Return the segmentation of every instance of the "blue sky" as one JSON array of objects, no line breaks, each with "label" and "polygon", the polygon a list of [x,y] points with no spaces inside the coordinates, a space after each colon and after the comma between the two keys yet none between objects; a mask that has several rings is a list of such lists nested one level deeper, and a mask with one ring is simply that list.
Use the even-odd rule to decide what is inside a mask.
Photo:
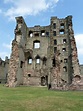
[{"label": "blue sky", "polygon": [[76,41],[78,51],[78,55],[80,64],[83,64],[83,0],[0,0],[0,57],[3,59],[5,59],[5,55],[6,56],[10,57],[11,49],[11,42],[14,38],[14,31],[16,24],[15,17],[19,16],[23,16],[28,27],[36,25],[42,25],[40,26],[49,25],[50,23],[50,17],[53,16],[57,16],[59,18],[64,18],[69,15],[72,15],[73,17],[73,25],[74,33]]}]

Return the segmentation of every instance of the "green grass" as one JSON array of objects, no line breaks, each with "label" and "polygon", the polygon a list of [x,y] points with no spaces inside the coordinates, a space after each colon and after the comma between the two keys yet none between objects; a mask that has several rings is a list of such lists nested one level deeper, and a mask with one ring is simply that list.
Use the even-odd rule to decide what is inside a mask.
[{"label": "green grass", "polygon": [[55,91],[47,90],[47,88],[43,87],[45,88],[39,87],[21,87],[11,88],[5,87],[2,85],[0,85],[0,111],[83,111],[83,92],[81,91]]}]

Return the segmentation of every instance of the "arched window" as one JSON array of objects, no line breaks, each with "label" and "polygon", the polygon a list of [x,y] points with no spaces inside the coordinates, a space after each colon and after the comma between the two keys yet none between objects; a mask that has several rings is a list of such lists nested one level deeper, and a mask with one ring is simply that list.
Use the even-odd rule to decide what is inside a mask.
[{"label": "arched window", "polygon": [[37,40],[33,42],[33,46],[35,50],[36,49],[40,48],[40,41]]}]

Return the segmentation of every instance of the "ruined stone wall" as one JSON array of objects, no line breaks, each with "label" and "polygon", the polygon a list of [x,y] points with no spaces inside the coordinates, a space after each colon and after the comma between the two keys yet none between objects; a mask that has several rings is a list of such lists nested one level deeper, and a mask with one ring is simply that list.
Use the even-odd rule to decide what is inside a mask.
[{"label": "ruined stone wall", "polygon": [[[9,64],[8,81],[8,86],[11,87],[18,85],[28,85],[26,86],[33,85],[37,85],[37,86],[41,85],[43,86],[51,84],[50,85],[52,89],[61,89],[67,90],[69,85],[70,85],[75,81],[79,81],[80,77],[81,78],[80,74],[78,57],[77,52],[76,44],[75,42],[72,24],[72,16],[69,16],[64,19],[60,19],[56,17],[51,17],[50,25],[46,26],[41,26],[27,27],[22,17],[16,17],[17,25],[16,23],[15,35],[15,39],[13,42],[12,47],[12,51],[10,60]],[[75,79],[73,78],[76,77]]]},{"label": "ruined stone wall", "polygon": [[7,85],[10,87],[15,87],[17,83],[17,77],[16,77],[19,65],[19,50],[17,42],[14,40],[12,43],[12,51],[10,59],[9,64],[8,76]]},{"label": "ruined stone wall", "polygon": [[[41,85],[41,77],[45,76],[44,77],[47,75],[47,56],[48,42],[48,38],[49,40],[48,36],[44,35],[49,29],[50,28],[46,27],[34,26],[36,27],[29,28],[29,31],[27,37],[26,50],[25,57],[26,55],[25,59],[26,57],[25,64],[25,71],[24,76],[25,74],[24,79],[24,84],[30,85],[32,84],[37,85]],[[40,45],[39,46],[38,48],[35,48],[34,43],[35,45],[35,41],[38,41]],[[29,58],[33,59],[32,60],[32,63],[29,63]],[[43,59],[45,59],[46,63],[44,65],[43,63]],[[36,62],[38,56],[39,60],[39,63]],[[33,36],[32,34],[32,38],[29,32],[32,32]],[[30,74],[30,78],[29,76]],[[36,35],[37,34],[39,35]]]},{"label": "ruined stone wall", "polygon": [[8,72],[9,60],[7,56],[4,62],[0,57],[0,83],[4,84],[5,83],[7,82],[7,76]]}]

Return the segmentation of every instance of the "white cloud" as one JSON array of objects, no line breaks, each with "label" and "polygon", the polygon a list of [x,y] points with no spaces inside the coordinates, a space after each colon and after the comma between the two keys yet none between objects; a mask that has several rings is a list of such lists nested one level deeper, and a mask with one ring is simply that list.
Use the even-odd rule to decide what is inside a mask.
[{"label": "white cloud", "polygon": [[42,11],[44,11],[56,5],[59,0],[4,0],[4,3],[11,3],[12,5],[12,7],[11,7],[5,12],[5,16],[7,16],[11,19],[13,20],[16,16],[24,16],[24,17],[28,15],[35,15],[41,12]]},{"label": "white cloud", "polygon": [[[78,52],[78,56],[81,64],[82,62],[83,64],[83,34],[78,34],[76,35],[75,36],[76,41]],[[82,57],[82,61],[81,59]]]}]

